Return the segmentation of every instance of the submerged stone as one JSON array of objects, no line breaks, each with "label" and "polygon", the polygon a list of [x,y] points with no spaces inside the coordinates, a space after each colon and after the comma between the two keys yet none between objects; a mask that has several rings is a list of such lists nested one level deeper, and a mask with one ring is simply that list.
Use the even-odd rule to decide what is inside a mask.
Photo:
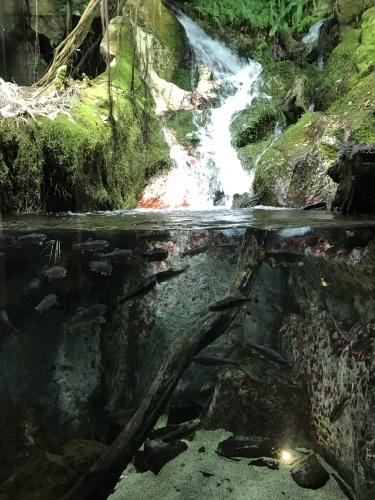
[{"label": "submerged stone", "polygon": [[291,475],[295,482],[300,486],[304,488],[315,489],[320,488],[325,485],[328,480],[330,476],[326,470],[321,464],[317,458],[315,454],[311,454],[305,459],[301,462],[292,468]]}]

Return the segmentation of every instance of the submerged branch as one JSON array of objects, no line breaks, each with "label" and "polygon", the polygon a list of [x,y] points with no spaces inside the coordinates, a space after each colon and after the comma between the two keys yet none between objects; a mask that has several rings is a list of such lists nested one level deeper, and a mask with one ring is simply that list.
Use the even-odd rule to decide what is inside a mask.
[{"label": "submerged branch", "polygon": [[[140,406],[126,427],[109,448],[60,500],[105,500],[112,491],[122,472],[130,462],[135,453],[143,443],[156,423],[170,398],[179,380],[194,356],[211,343],[225,333],[239,311],[239,307],[218,313],[208,313],[194,328],[175,340],[168,350],[158,374],[145,396]],[[260,250],[264,245],[268,233],[264,230],[251,229],[246,231],[234,278],[228,294],[241,293],[248,296],[261,266]]]}]

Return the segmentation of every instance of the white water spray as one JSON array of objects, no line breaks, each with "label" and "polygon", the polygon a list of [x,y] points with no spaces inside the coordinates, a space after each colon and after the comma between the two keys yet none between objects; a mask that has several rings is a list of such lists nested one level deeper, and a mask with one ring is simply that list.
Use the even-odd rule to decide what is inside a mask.
[{"label": "white water spray", "polygon": [[[154,199],[158,208],[168,208],[187,207],[197,209],[210,208],[217,204],[231,208],[233,194],[252,193],[252,175],[244,170],[231,142],[230,124],[236,113],[250,106],[254,98],[259,95],[256,84],[261,72],[261,66],[258,62],[244,60],[219,41],[212,39],[195,23],[181,12],[175,15],[185,29],[190,45],[194,53],[195,65],[203,65],[211,71],[213,80],[218,84],[218,101],[210,111],[197,111],[197,119],[209,116],[205,124],[198,129],[199,146],[193,151],[187,151],[175,141],[171,144],[172,136],[167,134],[166,138],[171,148],[172,169],[165,180],[159,182],[159,186],[155,185],[153,192],[147,195],[148,199],[141,200],[141,207],[151,206],[149,200]],[[160,197],[157,192],[160,188],[165,192]]]}]

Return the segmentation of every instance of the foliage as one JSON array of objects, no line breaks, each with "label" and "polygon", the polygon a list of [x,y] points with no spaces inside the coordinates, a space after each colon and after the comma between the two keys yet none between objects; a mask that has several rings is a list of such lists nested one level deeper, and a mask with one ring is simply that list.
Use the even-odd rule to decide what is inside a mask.
[{"label": "foliage", "polygon": [[222,27],[227,24],[240,25],[247,23],[253,28],[258,29],[267,29],[270,36],[274,36],[277,31],[281,29],[290,32],[298,32],[303,30],[306,26],[315,22],[314,15],[318,9],[317,0],[266,0],[262,2],[258,0],[244,0],[240,2],[237,0],[196,0],[194,8],[198,13],[211,19],[217,26]]}]

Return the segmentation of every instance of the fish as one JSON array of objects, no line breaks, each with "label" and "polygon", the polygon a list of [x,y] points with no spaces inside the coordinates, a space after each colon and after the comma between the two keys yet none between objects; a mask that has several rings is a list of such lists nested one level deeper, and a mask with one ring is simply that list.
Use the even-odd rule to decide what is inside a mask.
[{"label": "fish", "polygon": [[169,253],[168,251],[162,248],[158,247],[154,247],[154,248],[147,251],[141,253],[141,257],[151,262],[152,261],[160,261],[164,260],[168,257]]},{"label": "fish", "polygon": [[260,253],[260,259],[265,261],[269,260],[271,262],[271,266],[274,267],[279,264],[287,268],[290,265],[296,265],[300,266],[304,265],[303,258],[304,260],[304,252],[298,251],[291,248],[284,248],[280,249],[267,250],[263,249]]},{"label": "fish", "polygon": [[76,315],[71,318],[68,322],[63,324],[64,330],[70,332],[79,327],[91,324],[97,321],[104,324],[105,320],[103,317],[107,309],[107,305],[103,304],[96,304],[85,308],[78,308]]},{"label": "fish", "polygon": [[259,303],[258,299],[256,295],[251,295],[248,297],[240,297],[230,296],[218,301],[208,307],[210,311],[222,311],[227,309],[236,307],[240,307],[244,305],[249,302],[250,303]]},{"label": "fish", "polygon": [[113,252],[105,253],[98,253],[97,255],[99,258],[109,260],[115,262],[121,262],[126,261],[131,258],[134,252],[132,250],[126,249],[121,249],[117,248],[112,251]]},{"label": "fish", "polygon": [[171,234],[169,230],[145,230],[142,235],[145,239],[163,241],[171,239]]},{"label": "fish", "polygon": [[277,364],[284,366],[288,366],[288,363],[285,357],[283,356],[278,352],[266,346],[255,344],[249,343],[248,345],[255,351],[262,356],[271,361]]},{"label": "fish", "polygon": [[182,258],[186,256],[193,256],[207,251],[210,245],[209,243],[204,243],[202,244],[196,245],[190,248],[185,249],[181,252],[179,252],[179,256]]},{"label": "fish", "polygon": [[117,296],[117,305],[119,306],[130,300],[141,297],[145,295],[155,287],[157,282],[156,274],[153,274],[140,282],[139,285],[124,296]]},{"label": "fish", "polygon": [[329,283],[322,277],[320,277],[320,285],[324,287],[330,286],[329,285]]},{"label": "fish", "polygon": [[175,270],[173,269],[167,269],[169,270],[159,272],[154,275],[155,276],[158,283],[161,283],[167,281],[176,276],[180,275],[180,274],[185,272],[190,266],[186,266],[182,269]]},{"label": "fish", "polygon": [[44,271],[44,276],[48,278],[50,282],[53,279],[59,279],[65,277],[67,273],[67,269],[65,267],[61,266],[54,266]]},{"label": "fish", "polygon": [[292,378],[296,378],[300,375],[301,369],[302,360],[302,356],[303,355],[299,354],[293,363],[291,370],[291,376]]},{"label": "fish", "polygon": [[16,333],[19,333],[20,331],[20,330],[16,328],[10,323],[7,312],[4,310],[0,310],[0,325],[5,327],[10,330]]},{"label": "fish", "polygon": [[43,313],[43,311],[47,311],[50,307],[57,303],[57,295],[55,294],[50,294],[46,296],[41,300],[41,301],[34,309],[38,312]]},{"label": "fish", "polygon": [[367,337],[361,338],[357,340],[352,343],[349,349],[352,354],[360,354],[367,350],[368,349],[373,346],[373,339],[374,339],[373,335],[368,335]]},{"label": "fish", "polygon": [[342,415],[345,409],[348,405],[351,399],[351,396],[347,396],[341,401],[333,407],[332,411],[329,418],[330,422],[332,423],[338,420]]},{"label": "fish", "polygon": [[97,261],[90,261],[89,264],[90,269],[95,272],[99,274],[107,276],[111,275],[113,267],[111,263],[109,261],[105,260],[101,260]]},{"label": "fish", "polygon": [[218,248],[231,249],[235,249],[239,248],[240,245],[235,243],[222,243],[220,244],[215,244],[215,247]]},{"label": "fish", "polygon": [[206,356],[200,355],[202,356],[194,356],[192,359],[193,362],[199,364],[206,366],[227,366],[229,365],[238,367],[240,363],[236,361],[225,358],[219,357],[210,356]]},{"label": "fish", "polygon": [[89,252],[101,250],[109,246],[109,242],[105,240],[94,240],[93,238],[89,238],[86,242],[78,243],[73,243],[73,249],[75,250],[79,250],[83,253],[85,252]]},{"label": "fish", "polygon": [[34,244],[42,245],[45,240],[47,239],[47,235],[42,233],[29,233],[31,234],[23,235],[12,239],[13,244],[18,247],[27,247],[31,245],[36,245]]}]

